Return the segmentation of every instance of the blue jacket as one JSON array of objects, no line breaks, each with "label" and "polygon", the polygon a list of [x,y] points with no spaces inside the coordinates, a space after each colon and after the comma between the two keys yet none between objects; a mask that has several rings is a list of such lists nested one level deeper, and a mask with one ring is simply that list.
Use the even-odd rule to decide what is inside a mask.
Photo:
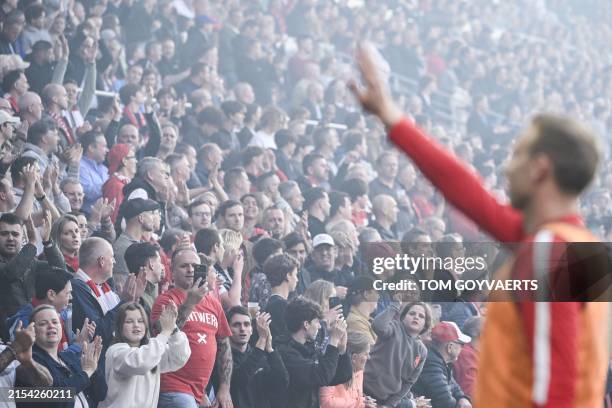
[{"label": "blue jacket", "polygon": [[[87,397],[88,403],[92,407],[92,392],[95,392],[96,382],[100,376],[103,380],[103,373],[97,372],[90,379],[82,369],[80,361],[81,353],[69,349],[59,353],[59,357],[68,368],[64,367],[56,361],[45,351],[35,344],[32,349],[34,360],[48,369],[53,379],[53,387],[59,387],[74,388],[75,395],[83,391]],[[45,408],[73,408],[75,404],[74,400],[70,401],[49,403],[44,404]],[[19,406],[25,408],[34,407],[32,408],[40,407],[40,403],[20,403]],[[28,384],[21,384],[18,379],[16,383],[16,387],[21,387],[28,386]]]},{"label": "blue jacket", "polygon": [[[34,308],[34,304],[30,303],[21,308],[17,313],[6,320],[6,325],[8,328],[11,342],[12,340],[13,342],[15,330],[20,320],[25,328],[29,323],[29,318]],[[72,310],[70,307],[60,311],[60,317],[70,345],[72,346],[76,338],[76,336],[72,329]],[[77,345],[73,345],[79,348],[74,350],[81,353],[81,347]]]}]

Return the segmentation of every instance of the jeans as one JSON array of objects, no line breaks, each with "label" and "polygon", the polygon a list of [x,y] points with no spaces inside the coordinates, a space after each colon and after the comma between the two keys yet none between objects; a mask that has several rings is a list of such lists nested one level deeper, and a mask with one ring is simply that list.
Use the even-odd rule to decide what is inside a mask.
[{"label": "jeans", "polygon": [[160,393],[159,400],[157,408],[200,408],[196,401],[193,395],[184,393],[174,392],[168,392],[164,393]]}]

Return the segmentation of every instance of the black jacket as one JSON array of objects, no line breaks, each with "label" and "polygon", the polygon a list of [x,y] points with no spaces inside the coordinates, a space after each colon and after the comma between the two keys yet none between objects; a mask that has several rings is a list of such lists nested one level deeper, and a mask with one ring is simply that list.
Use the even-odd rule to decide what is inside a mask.
[{"label": "black jacket", "polygon": [[462,398],[470,399],[464,393],[453,377],[450,366],[446,364],[441,355],[435,348],[428,347],[428,354],[422,371],[418,379],[413,388],[413,394],[420,396],[424,396],[431,400],[432,408],[455,408],[458,401]]},{"label": "black jacket", "polygon": [[0,288],[0,315],[5,311],[7,317],[13,315],[22,307],[30,302],[34,293],[34,283],[36,274],[48,264],[59,268],[66,269],[65,261],[59,249],[55,244],[49,247],[44,247],[44,253],[47,261],[39,261],[36,257],[36,247],[28,243],[22,247],[21,251],[10,259],[5,259],[0,257]]},{"label": "black jacket", "polygon": [[285,395],[289,382],[289,376],[279,352],[275,350],[270,354],[258,348],[249,346],[245,353],[232,349],[233,369],[230,389],[233,403],[235,408],[266,408],[282,406],[282,401],[278,398]]},{"label": "black jacket", "polygon": [[331,386],[346,383],[353,376],[351,361],[347,353],[340,355],[338,348],[328,345],[324,355],[318,355],[314,350],[312,343],[300,344],[291,338],[287,343],[279,345],[278,349],[282,357],[289,374],[289,385],[285,404],[280,407],[303,408],[319,408],[319,388],[325,386]]}]

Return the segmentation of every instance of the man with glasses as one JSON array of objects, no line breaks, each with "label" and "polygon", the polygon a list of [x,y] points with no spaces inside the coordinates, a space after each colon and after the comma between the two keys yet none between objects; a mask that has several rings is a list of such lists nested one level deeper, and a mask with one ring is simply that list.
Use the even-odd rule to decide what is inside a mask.
[{"label": "man with glasses", "polygon": [[431,334],[432,341],[428,349],[428,354],[422,371],[413,389],[414,394],[423,396],[431,401],[432,406],[438,408],[468,408],[472,406],[468,398],[453,377],[449,364],[454,363],[458,358],[464,345],[470,343],[471,338],[463,333],[455,323],[444,321],[433,327]]}]

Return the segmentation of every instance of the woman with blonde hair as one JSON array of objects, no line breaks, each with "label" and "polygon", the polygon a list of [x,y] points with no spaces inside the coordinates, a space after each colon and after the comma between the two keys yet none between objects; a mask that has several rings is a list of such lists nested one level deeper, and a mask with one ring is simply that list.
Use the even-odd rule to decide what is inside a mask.
[{"label": "woman with blonde hair", "polygon": [[371,345],[368,336],[364,333],[356,331],[350,331],[347,336],[347,352],[351,359],[353,371],[353,376],[348,382],[334,386],[320,387],[320,408],[334,408],[338,407],[349,408],[372,408],[376,407],[376,402],[370,397],[363,396],[363,375],[365,366],[369,356]]},{"label": "woman with blonde hair", "polygon": [[326,280],[318,279],[311,284],[305,291],[303,295],[304,297],[317,303],[321,308],[324,318],[320,321],[321,327],[315,341],[315,346],[316,350],[324,354],[329,342],[329,333],[328,326],[340,316],[342,316],[342,306],[337,296],[334,284]]},{"label": "woman with blonde hair", "polygon": [[105,375],[108,386],[108,392],[105,400],[99,404],[99,408],[129,408],[156,407],[158,402],[160,387],[160,374],[176,371],[183,367],[191,355],[191,351],[186,334],[179,330],[176,325],[178,314],[176,305],[171,301],[169,305],[163,307],[159,320],[160,332],[156,337],[150,337],[150,330],[148,324],[148,318],[142,306],[135,302],[125,304],[121,306],[115,318],[115,336],[112,344],[106,352],[105,367]]},{"label": "woman with blonde hair", "polygon": [[232,306],[241,306],[242,278],[243,274],[245,253],[243,246],[243,238],[241,233],[228,229],[222,229],[218,232],[221,240],[220,245],[222,248],[221,254],[218,260],[215,264],[215,268],[219,282],[222,303],[225,310],[229,310]]},{"label": "woman with blonde hair", "polygon": [[76,217],[69,214],[63,215],[54,222],[52,226],[50,235],[52,240],[57,246],[62,254],[66,263],[68,271],[74,274],[79,270],[79,251],[82,241],[79,227],[79,223]]}]

